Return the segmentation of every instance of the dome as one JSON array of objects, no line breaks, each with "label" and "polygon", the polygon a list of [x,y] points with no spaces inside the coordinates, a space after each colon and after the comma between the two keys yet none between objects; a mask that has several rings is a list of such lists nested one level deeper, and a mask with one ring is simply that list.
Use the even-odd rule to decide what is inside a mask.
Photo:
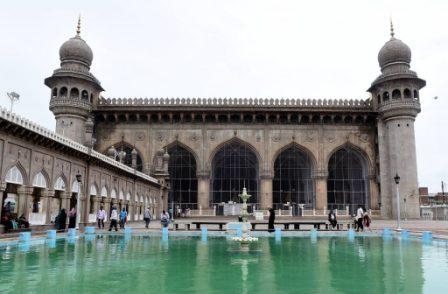
[{"label": "dome", "polygon": [[91,65],[93,58],[93,53],[91,49],[85,41],[78,35],[77,35],[64,43],[60,48],[59,53],[61,62],[70,61],[76,61],[81,62],[89,66]]},{"label": "dome", "polygon": [[409,47],[405,43],[398,39],[393,37],[387,42],[386,42],[379,52],[378,57],[378,61],[381,68],[382,68],[388,64],[398,62],[411,63],[411,51]]}]

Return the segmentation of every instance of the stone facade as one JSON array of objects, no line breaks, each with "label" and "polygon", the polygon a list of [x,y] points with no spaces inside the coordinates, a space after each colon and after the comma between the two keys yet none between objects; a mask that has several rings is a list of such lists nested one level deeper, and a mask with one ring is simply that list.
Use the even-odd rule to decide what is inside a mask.
[{"label": "stone facade", "polygon": [[[0,151],[1,155],[0,168],[0,195],[3,206],[10,202],[13,207],[12,212],[19,216],[23,215],[30,221],[31,225],[47,225],[53,222],[60,209],[65,208],[67,211],[81,201],[81,223],[96,222],[96,213],[100,204],[109,212],[113,203],[119,207],[127,207],[130,214],[130,220],[141,220],[144,207],[150,207],[155,215],[161,210],[165,186],[161,185],[158,180],[135,170],[87,147],[71,140],[64,136],[58,135],[27,120],[5,110],[0,109]],[[114,198],[112,190],[118,191]],[[81,183],[76,177],[80,177]]]},{"label": "stone facade", "polygon": [[[27,188],[35,172],[44,169],[51,187],[59,174],[63,174],[69,190],[75,173],[81,173],[89,179],[89,186],[94,185],[97,191],[106,185],[107,194],[128,195],[138,203],[137,190],[146,199],[150,199],[160,207],[187,207],[193,210],[219,210],[247,185],[254,196],[251,200],[253,209],[300,207],[326,213],[327,209],[354,210],[359,204],[388,217],[396,216],[395,188],[394,176],[398,173],[401,177],[399,188],[401,200],[407,199],[407,217],[419,218],[415,142],[413,122],[420,111],[419,90],[426,85],[410,68],[411,53],[409,47],[395,37],[392,29],[390,40],[383,46],[378,56],[381,73],[368,90],[372,95],[368,100],[205,98],[105,98],[101,95],[103,88],[90,71],[93,58],[92,50],[82,38],[78,27],[77,35],[63,44],[60,50],[61,67],[44,81],[51,90],[50,110],[55,114],[57,133],[76,141],[78,145],[106,158],[108,163],[98,167],[76,157],[58,155],[43,147],[29,147],[28,139],[13,134],[1,143],[17,157],[11,158],[3,150],[2,176],[14,162],[21,168]],[[122,162],[140,174],[139,181],[132,181]],[[109,169],[111,161],[120,165],[121,178]],[[158,179],[158,183],[150,181],[149,175]]]}]

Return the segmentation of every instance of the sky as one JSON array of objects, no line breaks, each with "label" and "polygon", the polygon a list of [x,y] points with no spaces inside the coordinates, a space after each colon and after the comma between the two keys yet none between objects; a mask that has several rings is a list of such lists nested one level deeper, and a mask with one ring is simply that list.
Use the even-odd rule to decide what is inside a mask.
[{"label": "sky", "polygon": [[105,90],[103,97],[274,97],[367,99],[370,95],[365,91],[380,72],[377,60],[378,51],[389,38],[389,19],[393,19],[396,36],[410,46],[412,53],[411,68],[427,81],[427,86],[420,92],[422,111],[416,119],[416,139],[420,186],[428,186],[431,192],[441,191],[441,180],[448,182],[447,128],[448,124],[448,84],[446,71],[448,67],[448,1],[405,1],[355,0],[351,1],[245,0],[141,0],[79,0],[75,1],[39,0],[0,0],[0,106],[10,108],[6,92],[14,91],[20,94],[20,101],[13,107],[15,112],[51,129],[55,126],[53,114],[48,110],[50,91],[42,82],[59,66],[58,49],[63,42],[74,36],[78,15],[82,16],[82,36],[93,50],[94,58],[91,71],[101,82]]}]

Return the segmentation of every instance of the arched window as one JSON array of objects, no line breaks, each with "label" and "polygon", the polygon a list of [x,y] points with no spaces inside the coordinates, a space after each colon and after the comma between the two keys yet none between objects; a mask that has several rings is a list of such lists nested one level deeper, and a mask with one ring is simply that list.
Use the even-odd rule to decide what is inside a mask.
[{"label": "arched window", "polygon": [[231,201],[240,202],[239,194],[241,194],[243,187],[247,187],[247,193],[253,196],[247,201],[250,203],[258,203],[258,187],[259,183],[258,168],[258,160],[256,155],[248,145],[238,141],[234,140],[225,144],[221,148],[215,155],[212,162],[212,180],[211,185],[213,198],[213,203],[219,203]]},{"label": "arched window", "polygon": [[116,193],[117,195],[117,193],[115,188],[114,188],[111,193],[111,197],[112,199],[116,199],[117,197]]},{"label": "arched window", "polygon": [[381,95],[378,94],[377,99],[377,103],[380,104],[381,104]]},{"label": "arched window", "polygon": [[393,89],[392,95],[392,99],[400,99],[401,97],[401,91],[399,89],[395,89],[394,91]]},{"label": "arched window", "polygon": [[412,98],[412,94],[410,90],[406,88],[403,92],[403,93],[404,98],[408,98],[406,99]]},{"label": "arched window", "polygon": [[58,177],[54,185],[54,189],[57,191],[65,191],[66,187],[65,181],[61,178],[63,177]]},{"label": "arched window", "polygon": [[58,92],[58,90],[55,86],[55,88],[53,88],[52,93],[52,97],[56,97]]},{"label": "arched window", "polygon": [[45,178],[45,177],[42,172],[38,172],[40,173],[36,174],[33,180],[33,186],[39,188],[47,188],[47,182]]},{"label": "arched window", "polygon": [[387,91],[383,93],[383,101],[385,102],[389,100],[389,91],[388,93]]},{"label": "arched window", "polygon": [[90,196],[97,196],[97,191],[96,186],[92,184],[90,188]]},{"label": "arched window", "polygon": [[5,180],[6,183],[9,183],[21,185],[23,184],[23,176],[17,166],[13,166],[13,167],[9,169],[6,175]]},{"label": "arched window", "polygon": [[59,95],[61,98],[66,98],[67,96],[68,91],[66,87],[62,87],[60,90]]},{"label": "arched window", "polygon": [[77,193],[75,194],[79,193],[79,185],[78,181],[75,180],[72,185],[71,189],[71,193]]},{"label": "arched window", "polygon": [[368,198],[368,189],[367,166],[365,159],[359,152],[349,147],[344,147],[335,152],[331,157],[328,164],[328,181],[327,183],[328,209],[340,209],[345,210],[348,205],[349,207],[350,213],[354,213],[359,205],[367,207],[369,203]]},{"label": "arched window", "polygon": [[79,99],[79,90],[76,88],[72,88],[70,91],[70,98],[75,99]]},{"label": "arched window", "polygon": [[[121,152],[125,152],[125,155],[122,161],[122,163],[129,166],[130,167],[132,167],[132,151],[134,148],[130,145],[124,142],[120,142],[119,144],[113,146],[117,152],[117,154],[115,157],[116,160],[119,161],[119,156],[117,155]],[[143,166],[142,159],[140,155],[140,153],[137,154],[136,163],[136,168],[139,172],[143,170]]]},{"label": "arched window", "polygon": [[414,99],[419,99],[419,92],[416,90],[414,90]]},{"label": "arched window", "polygon": [[171,191],[168,200],[170,204],[174,202],[174,205],[179,205],[183,208],[188,208],[192,209],[197,207],[197,190],[196,161],[194,155],[189,151],[177,143],[167,149],[170,156],[168,167],[170,178]]},{"label": "arched window", "polygon": [[107,197],[107,188],[104,186],[103,185],[101,192],[101,197]]},{"label": "arched window", "polygon": [[288,203],[293,204],[305,204],[305,208],[313,208],[315,200],[314,192],[314,188],[312,176],[312,162],[307,154],[294,145],[286,149],[280,153],[275,161],[274,166],[273,193],[273,204],[275,209],[284,208],[284,204]]},{"label": "arched window", "polygon": [[88,92],[85,90],[84,89],[81,93],[81,96],[82,100],[88,100],[89,98]]}]

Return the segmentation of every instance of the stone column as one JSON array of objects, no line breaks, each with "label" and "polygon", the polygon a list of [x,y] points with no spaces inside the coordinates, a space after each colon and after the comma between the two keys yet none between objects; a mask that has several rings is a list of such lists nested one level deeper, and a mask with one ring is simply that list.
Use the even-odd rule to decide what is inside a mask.
[{"label": "stone column", "polygon": [[374,210],[378,210],[379,208],[378,201],[379,203],[378,194],[378,185],[376,180],[376,176],[374,173],[373,175],[369,175],[369,179],[370,195],[370,208]]},{"label": "stone column", "polygon": [[[1,182],[0,187],[0,206],[3,204],[4,193],[6,190],[7,185],[6,182]],[[4,232],[3,231],[3,225],[0,224],[0,233]],[[3,207],[0,207],[0,208],[0,220],[2,216],[1,212],[2,214]]]},{"label": "stone column", "polygon": [[328,204],[327,201],[327,183],[328,175],[326,171],[319,171],[314,175],[315,183],[316,198],[315,207],[316,209],[321,210],[327,209]]},{"label": "stone column", "polygon": [[67,214],[70,208],[70,199],[71,193],[66,191],[60,193],[61,197],[61,208],[64,208],[66,211]]},{"label": "stone column", "polygon": [[28,220],[29,218],[29,214],[28,216],[29,211],[29,207],[32,200],[32,196],[33,188],[34,187],[20,186],[17,190],[19,196],[18,213],[18,217],[19,217],[23,214]]},{"label": "stone column", "polygon": [[107,217],[107,221],[109,221],[110,215],[110,210],[111,200],[110,198],[106,198],[104,201],[104,209],[106,212]]},{"label": "stone column", "polygon": [[199,210],[199,206],[203,209],[208,209],[210,204],[210,190],[209,192],[210,184],[210,176],[208,172],[204,172],[199,174],[198,175],[198,208]]},{"label": "stone column", "polygon": [[265,210],[266,209],[272,208],[273,204],[273,177],[271,173],[265,173],[261,176],[260,183],[260,201],[261,209]]},{"label": "stone column", "polygon": [[49,224],[50,222],[50,201],[53,196],[54,198],[55,192],[54,190],[50,190],[44,189],[41,195],[42,211],[45,215],[45,224]]}]

